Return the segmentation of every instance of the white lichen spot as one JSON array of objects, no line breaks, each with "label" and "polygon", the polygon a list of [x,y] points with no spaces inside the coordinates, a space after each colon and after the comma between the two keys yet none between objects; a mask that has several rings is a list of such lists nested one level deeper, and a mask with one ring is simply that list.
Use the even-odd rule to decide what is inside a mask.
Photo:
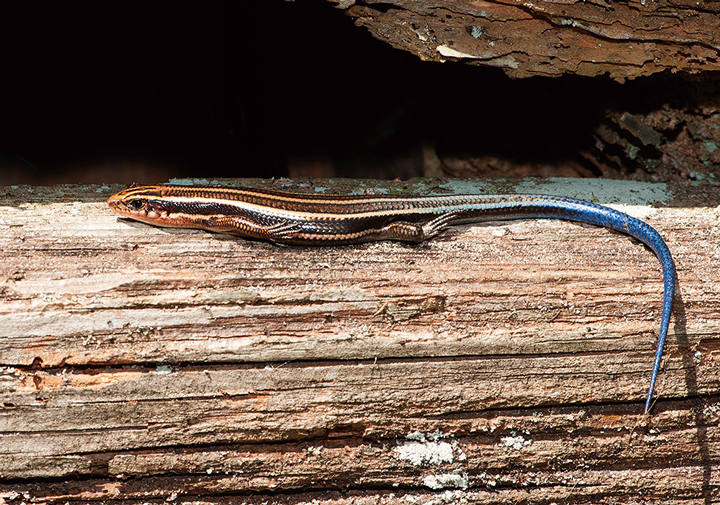
[{"label": "white lichen spot", "polygon": [[477,39],[481,38],[484,34],[484,31],[482,27],[474,25],[470,27],[470,32],[471,36]]},{"label": "white lichen spot", "polygon": [[413,440],[422,442],[426,441],[426,435],[421,432],[417,431],[415,432],[410,433],[406,436],[406,440]]},{"label": "white lichen spot", "polygon": [[515,450],[519,450],[523,447],[528,445],[532,443],[532,440],[526,439],[521,435],[519,435],[515,432],[511,432],[511,436],[501,438],[501,445],[505,447],[511,448]]},{"label": "white lichen spot", "polygon": [[466,489],[469,485],[469,477],[461,470],[457,470],[452,473],[428,475],[423,480],[423,485],[431,489],[436,490],[449,488]]},{"label": "white lichen spot", "polygon": [[393,449],[398,459],[406,461],[415,466],[432,465],[439,465],[445,463],[453,463],[453,448],[449,443],[432,441],[420,442],[412,440],[408,440]]}]

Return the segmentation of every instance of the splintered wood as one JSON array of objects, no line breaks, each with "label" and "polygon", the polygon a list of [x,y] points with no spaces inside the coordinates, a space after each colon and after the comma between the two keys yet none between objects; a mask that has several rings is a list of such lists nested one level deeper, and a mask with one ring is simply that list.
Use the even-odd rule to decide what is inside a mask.
[{"label": "splintered wood", "polygon": [[[659,264],[651,252],[627,237],[607,230],[556,221],[519,221],[454,227],[434,240],[418,245],[386,242],[327,248],[288,247],[189,230],[161,229],[117,218],[103,202],[120,187],[3,188],[0,206],[0,498],[28,502],[89,502],[111,499],[121,503],[173,500],[215,503],[424,503],[593,502],[634,503],[649,496],[656,500],[717,500],[720,408],[720,359],[717,352],[720,327],[720,190],[710,184],[669,188],[667,200],[644,218],[666,238],[678,265],[679,293],[651,417],[642,415],[656,341],[662,291]],[[353,183],[322,183],[340,191]],[[568,182],[567,197],[581,183]],[[619,186],[632,193],[636,182]]]},{"label": "splintered wood", "polygon": [[377,39],[429,61],[458,61],[466,64],[498,67],[511,77],[554,76],[569,74],[588,76],[607,76],[621,81],[662,72],[679,72],[696,73],[720,70],[720,2],[657,2],[650,0],[623,2],[580,2],[529,0],[483,1],[458,0],[447,2],[391,0],[362,2],[331,0]]}]

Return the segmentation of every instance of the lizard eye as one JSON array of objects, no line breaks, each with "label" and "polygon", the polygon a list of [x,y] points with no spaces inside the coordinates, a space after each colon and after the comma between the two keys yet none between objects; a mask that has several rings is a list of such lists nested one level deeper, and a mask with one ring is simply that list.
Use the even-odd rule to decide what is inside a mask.
[{"label": "lizard eye", "polygon": [[144,208],[145,204],[145,201],[140,199],[134,199],[127,202],[126,206],[132,210],[137,211],[138,211]]}]

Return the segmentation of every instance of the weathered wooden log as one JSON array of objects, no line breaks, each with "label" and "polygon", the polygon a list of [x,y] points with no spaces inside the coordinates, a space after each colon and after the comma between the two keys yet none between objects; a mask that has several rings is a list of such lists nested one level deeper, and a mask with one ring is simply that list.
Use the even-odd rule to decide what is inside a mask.
[{"label": "weathered wooden log", "polygon": [[498,67],[512,77],[549,76],[572,74],[587,76],[608,76],[620,80],[645,76],[664,71],[694,73],[720,70],[720,2],[660,2],[649,0],[622,2],[522,1],[516,0],[494,1],[457,0],[443,1],[370,0],[356,4],[353,0],[331,0],[355,19],[355,24],[366,28],[378,39],[430,61],[455,60],[470,64]]},{"label": "weathered wooden log", "polygon": [[[625,236],[605,230],[557,221],[521,221],[455,227],[434,240],[418,245],[386,242],[327,248],[286,247],[190,230],[161,229],[117,218],[103,203],[119,186],[3,187],[0,197],[0,494],[7,502],[90,502],[113,499],[120,503],[173,500],[215,503],[323,503],[534,502],[637,502],[640,497],[691,503],[718,499],[715,466],[720,458],[719,249],[720,189],[710,184],[668,185],[596,180],[502,181],[481,185],[464,181],[419,180],[409,184],[363,181],[314,181],[313,185],[335,190],[546,192],[626,205],[662,232],[678,264],[679,294],[652,415],[642,416],[657,331],[662,287],[658,264],[652,253]],[[298,183],[275,181],[263,185],[283,189],[298,188]]]}]

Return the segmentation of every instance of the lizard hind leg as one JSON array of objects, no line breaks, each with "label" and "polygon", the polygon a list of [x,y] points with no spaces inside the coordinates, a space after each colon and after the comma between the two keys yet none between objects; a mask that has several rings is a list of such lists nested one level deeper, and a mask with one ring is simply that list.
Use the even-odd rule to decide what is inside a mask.
[{"label": "lizard hind leg", "polygon": [[393,240],[409,242],[422,242],[426,238],[424,234],[422,226],[418,224],[405,221],[396,221],[385,226],[378,230],[376,238],[378,240]]},{"label": "lizard hind leg", "polygon": [[421,242],[437,235],[441,232],[458,217],[456,213],[452,212],[448,212],[437,217],[423,224],[412,223],[405,221],[397,221],[384,226],[379,232],[378,237],[381,241],[385,239],[411,242]]},{"label": "lizard hind leg", "polygon": [[456,212],[446,212],[422,225],[422,229],[424,236],[423,240],[431,238],[436,236],[447,228],[451,224],[459,219],[460,215]]}]

